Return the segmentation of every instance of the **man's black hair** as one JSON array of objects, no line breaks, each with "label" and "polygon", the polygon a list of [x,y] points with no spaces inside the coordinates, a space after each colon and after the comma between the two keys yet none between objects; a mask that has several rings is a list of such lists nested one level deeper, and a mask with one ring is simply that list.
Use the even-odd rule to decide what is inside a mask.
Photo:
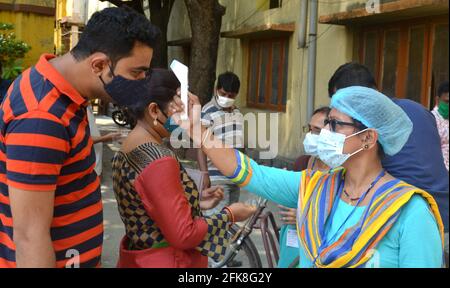
[{"label": "man's black hair", "polygon": [[373,76],[368,67],[358,63],[354,62],[350,62],[343,65],[339,67],[329,81],[328,86],[328,91],[330,99],[334,95],[336,91],[345,88],[353,86],[361,86],[376,89],[377,85],[375,80]]},{"label": "man's black hair", "polygon": [[160,35],[160,30],[155,26],[144,16],[127,7],[119,8],[113,7],[94,13],[88,22],[77,44],[70,52],[78,62],[97,52],[101,52],[107,55],[113,63],[113,66],[121,59],[129,56],[136,43],[139,42],[152,48],[154,48]]},{"label": "man's black hair", "polygon": [[239,77],[235,74],[231,72],[225,72],[218,77],[217,89],[222,89],[230,93],[239,93],[240,87],[240,82]]},{"label": "man's black hair", "polygon": [[449,93],[449,81],[445,81],[439,85],[438,92],[438,97],[440,97],[444,94],[447,93]]},{"label": "man's black hair", "polygon": [[329,112],[330,114],[331,108],[327,106],[323,106],[325,107],[321,107],[317,109],[313,112],[313,116],[320,113],[323,114],[327,115],[328,117]]}]

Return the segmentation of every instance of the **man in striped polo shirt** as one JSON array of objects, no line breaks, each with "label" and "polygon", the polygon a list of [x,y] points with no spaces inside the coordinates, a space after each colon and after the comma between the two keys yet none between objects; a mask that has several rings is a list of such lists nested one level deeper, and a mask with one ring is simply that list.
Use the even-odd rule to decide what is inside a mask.
[{"label": "man in striped polo shirt", "polygon": [[[226,72],[219,75],[215,93],[211,100],[202,109],[202,125],[209,127],[217,138],[222,140],[226,144],[238,149],[244,148],[243,127],[243,116],[240,111],[235,105],[235,101],[240,89],[240,81],[237,75],[231,72]],[[221,173],[199,148],[197,156],[200,170],[204,172],[208,172],[208,176],[204,178],[203,188],[208,188],[211,186],[221,186],[224,191],[224,199],[214,209],[205,212],[205,215],[215,214],[226,206],[239,201],[240,192],[240,188]]]},{"label": "man in striped polo shirt", "polygon": [[155,42],[160,32],[143,16],[128,9],[110,8],[94,14],[87,24],[78,44],[71,52],[57,58],[51,55],[43,55],[35,66],[25,71],[10,87],[0,110],[0,267],[100,267],[103,236],[103,216],[99,180],[94,170],[95,156],[87,118],[86,108],[90,99],[99,98],[106,101],[115,100],[118,104],[125,99],[131,99],[127,93],[135,93],[150,66]]}]

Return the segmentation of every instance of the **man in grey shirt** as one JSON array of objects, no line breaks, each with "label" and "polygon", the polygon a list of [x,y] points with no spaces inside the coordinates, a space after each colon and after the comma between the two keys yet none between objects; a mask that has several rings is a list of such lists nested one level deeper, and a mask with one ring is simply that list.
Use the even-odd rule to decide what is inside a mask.
[{"label": "man in grey shirt", "polygon": [[[226,72],[219,76],[217,85],[215,90],[215,94],[212,98],[210,102],[205,105],[202,109],[202,125],[209,127],[214,135],[228,145],[238,149],[244,147],[243,126],[243,117],[240,111],[235,105],[235,101],[240,89],[240,81],[237,75],[231,72]],[[203,188],[205,189],[214,186],[221,186],[224,191],[224,198],[214,210],[205,211],[204,215],[214,214],[216,210],[220,211],[223,207],[239,201],[240,192],[240,188],[221,173],[199,148],[197,154],[199,167],[202,172],[208,172],[208,176],[204,177]]]}]

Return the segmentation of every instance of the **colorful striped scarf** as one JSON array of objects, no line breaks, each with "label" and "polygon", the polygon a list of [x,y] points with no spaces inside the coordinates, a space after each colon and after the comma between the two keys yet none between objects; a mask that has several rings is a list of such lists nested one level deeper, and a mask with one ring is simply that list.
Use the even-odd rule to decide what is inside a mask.
[{"label": "colorful striped scarf", "polygon": [[424,191],[399,180],[390,181],[381,186],[375,193],[371,202],[364,213],[368,217],[362,217],[356,225],[346,230],[337,241],[325,247],[328,243],[324,244],[327,220],[331,213],[336,200],[340,198],[345,171],[341,169],[330,172],[312,172],[308,170],[303,172],[300,185],[297,221],[297,230],[301,245],[312,261],[316,260],[314,266],[320,268],[340,268],[347,267],[351,268],[362,267],[372,256],[377,245],[390,230],[400,215],[401,209],[415,194],[419,194],[428,202],[438,224],[441,236],[443,240],[443,223],[437,205],[433,197]]}]

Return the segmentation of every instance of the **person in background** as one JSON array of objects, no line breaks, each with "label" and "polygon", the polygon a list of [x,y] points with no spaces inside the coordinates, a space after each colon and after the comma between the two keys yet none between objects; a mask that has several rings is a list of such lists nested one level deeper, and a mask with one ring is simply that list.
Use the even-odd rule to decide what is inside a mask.
[{"label": "person in background", "polygon": [[[214,135],[226,143],[236,148],[243,149],[243,120],[242,115],[238,108],[234,105],[240,89],[240,81],[237,75],[231,72],[226,72],[219,75],[214,97],[202,109],[202,124],[211,129]],[[207,188],[211,186],[221,186],[224,191],[224,200],[214,209],[205,213],[206,215],[215,213],[220,210],[225,206],[239,202],[240,192],[240,188],[223,175],[205,155],[199,148],[197,158],[200,170],[208,173],[204,178],[203,188]]]},{"label": "person in background", "polygon": [[0,104],[1,104],[7,93],[7,91],[12,82],[11,80],[4,79],[2,78],[3,72],[3,68],[1,60],[0,62]]},{"label": "person in background", "polygon": [[103,147],[103,143],[113,142],[115,139],[119,139],[122,135],[121,133],[109,133],[102,136],[96,122],[94,114],[92,110],[92,106],[87,106],[87,114],[89,125],[91,136],[93,141],[96,159],[96,164],[94,170],[101,179],[102,171]]},{"label": "person in background", "polygon": [[103,208],[99,179],[94,170],[96,160],[86,110],[90,100],[97,98],[110,102],[114,101],[121,105],[134,101],[139,95],[130,94],[142,87],[151,63],[153,51],[160,33],[157,27],[153,25],[142,15],[130,9],[122,8],[107,8],[93,14],[84,29],[76,46],[69,52],[59,57],[43,54],[35,66],[25,71],[13,82],[11,92],[4,100],[0,110],[0,209],[0,267],[62,267],[94,268],[100,266],[103,241]]},{"label": "person in background", "polygon": [[297,159],[294,165],[294,170],[299,172],[307,169],[311,169],[313,170],[317,169],[322,170],[327,169],[328,166],[321,161],[321,160],[317,158],[317,148],[316,144],[317,138],[321,131],[324,126],[324,122],[328,115],[331,110],[329,107],[321,107],[314,111],[309,123],[307,127],[305,127],[304,132],[307,133],[303,143],[305,154]]},{"label": "person in background", "polygon": [[[443,220],[445,233],[445,245],[446,257],[448,260],[449,188],[449,173],[445,166],[441,148],[441,141],[433,114],[420,104],[414,101],[407,99],[403,99],[391,98],[392,101],[401,107],[413,124],[413,130],[408,140],[401,150],[395,155],[386,155],[382,160],[383,167],[393,176],[410,184],[428,192],[434,197],[438,205]],[[329,81],[328,88],[330,99],[338,90],[348,87],[357,85],[376,89],[377,85],[375,80],[369,69],[365,66],[358,63],[350,62],[339,67]]]},{"label": "person in background", "polygon": [[449,169],[449,82],[445,81],[439,86],[438,91],[438,95],[436,98],[436,107],[432,111],[433,114],[436,120],[437,126],[441,141],[441,147],[445,165],[448,171]]},{"label": "person in background", "polygon": [[[299,247],[296,229],[296,223],[297,209],[279,205],[282,224],[283,224],[280,229],[280,255],[278,263],[278,268],[287,268],[292,267],[295,260],[298,265]],[[317,145],[317,141],[322,129],[324,128],[326,120],[331,109],[328,107],[323,107],[314,111],[308,126],[308,132],[303,143],[305,154],[310,157],[303,167],[296,164],[295,171],[299,172],[308,169],[313,170],[326,171],[330,169],[327,165],[322,162],[318,157]]]}]

